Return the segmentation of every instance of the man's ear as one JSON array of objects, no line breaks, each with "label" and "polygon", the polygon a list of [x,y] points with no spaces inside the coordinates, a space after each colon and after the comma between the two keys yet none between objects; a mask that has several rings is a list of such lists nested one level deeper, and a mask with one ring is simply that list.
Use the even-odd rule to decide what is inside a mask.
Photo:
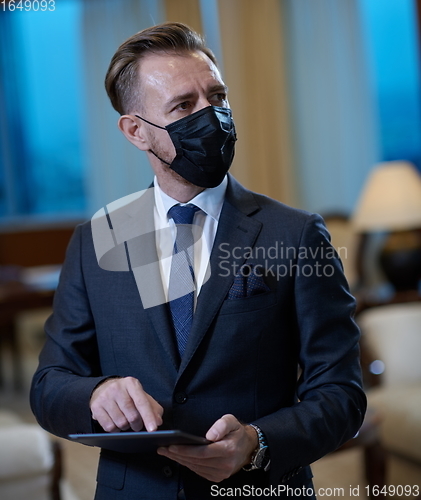
[{"label": "man's ear", "polygon": [[139,123],[139,119],[138,119],[132,115],[122,115],[118,121],[118,126],[127,139],[139,149],[143,151],[147,151],[150,149],[148,141],[144,134],[144,127],[142,123]]}]

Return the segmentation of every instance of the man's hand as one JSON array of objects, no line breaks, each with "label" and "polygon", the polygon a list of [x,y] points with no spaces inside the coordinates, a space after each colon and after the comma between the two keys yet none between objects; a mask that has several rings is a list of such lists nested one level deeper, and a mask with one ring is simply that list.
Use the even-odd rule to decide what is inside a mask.
[{"label": "man's hand", "polygon": [[178,445],[158,449],[158,454],[163,455],[187,467],[206,479],[215,482],[219,482],[233,475],[251,460],[251,455],[258,445],[258,439],[256,431],[250,426],[241,424],[233,415],[224,415],[221,419],[217,420],[207,432],[206,438],[214,443],[203,446],[184,446]]},{"label": "man's hand", "polygon": [[132,377],[114,378],[106,380],[95,389],[91,397],[90,404],[93,419],[97,421],[106,432],[116,432],[131,429],[138,432],[144,428],[150,432],[156,430],[162,423],[163,408],[148,394],[143,390],[142,386],[138,380]]}]

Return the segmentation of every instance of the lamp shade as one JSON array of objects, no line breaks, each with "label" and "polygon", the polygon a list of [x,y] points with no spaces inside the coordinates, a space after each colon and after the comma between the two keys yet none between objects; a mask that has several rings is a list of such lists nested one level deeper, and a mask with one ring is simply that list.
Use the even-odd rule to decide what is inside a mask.
[{"label": "lamp shade", "polygon": [[374,231],[378,230],[395,231],[412,229],[421,227],[421,176],[411,163],[404,161],[392,161],[378,164],[370,174],[362,192],[352,219],[355,228],[361,231]]}]

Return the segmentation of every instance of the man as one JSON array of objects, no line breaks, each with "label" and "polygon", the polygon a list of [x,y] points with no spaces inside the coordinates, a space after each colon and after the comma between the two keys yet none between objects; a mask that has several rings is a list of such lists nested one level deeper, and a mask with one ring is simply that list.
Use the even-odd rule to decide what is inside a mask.
[{"label": "man", "polygon": [[[124,42],[112,59],[106,78],[107,93],[120,116],[119,127],[130,142],[147,154],[155,175],[153,189],[109,205],[89,222],[77,228],[70,244],[54,303],[54,313],[46,325],[47,340],[32,384],[31,405],[41,425],[53,433],[65,437],[72,433],[180,429],[205,437],[213,443],[203,446],[169,446],[148,454],[127,454],[101,450],[96,499],[203,499],[235,494],[239,497],[258,498],[269,492],[273,496],[313,496],[310,464],[354,436],[362,422],[365,406],[359,370],[358,330],[352,319],[354,307],[337,255],[330,246],[328,234],[319,216],[293,209],[243,188],[227,172],[233,157],[236,137],[225,87],[212,54],[198,35],[182,24],[168,23],[142,31]],[[175,284],[186,281],[186,288],[172,295]],[[183,226],[189,243],[180,243]],[[200,230],[195,237],[191,224]]]}]

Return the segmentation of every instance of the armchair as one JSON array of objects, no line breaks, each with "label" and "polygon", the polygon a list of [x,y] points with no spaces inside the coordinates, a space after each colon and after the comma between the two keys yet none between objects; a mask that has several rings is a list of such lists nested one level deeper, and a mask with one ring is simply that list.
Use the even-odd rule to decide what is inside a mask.
[{"label": "armchair", "polygon": [[0,499],[5,500],[47,500],[60,500],[60,491],[59,486],[61,475],[61,451],[58,442],[52,443],[47,433],[37,425],[24,423],[15,414],[1,409],[0,414]]},{"label": "armchair", "polygon": [[[364,349],[369,351],[372,359],[376,360],[371,370],[380,374],[380,383],[367,391],[369,407],[376,410],[381,416],[381,441],[388,454],[388,475],[387,480],[388,484],[402,485],[414,483],[421,487],[421,365],[420,361],[421,347],[421,302],[384,305],[366,309],[356,317],[361,329]],[[391,463],[399,463],[399,470],[395,467],[396,473],[392,474]],[[409,475],[405,475],[409,471],[413,472]]]}]

